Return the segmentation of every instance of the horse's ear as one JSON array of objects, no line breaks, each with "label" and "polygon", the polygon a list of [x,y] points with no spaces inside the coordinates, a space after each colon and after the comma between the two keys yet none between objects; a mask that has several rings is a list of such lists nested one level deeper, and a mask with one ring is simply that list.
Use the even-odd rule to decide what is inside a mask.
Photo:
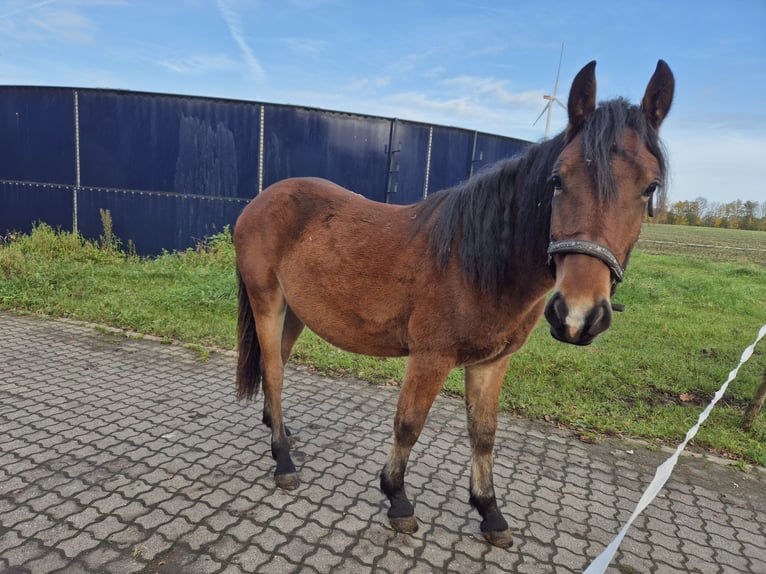
[{"label": "horse's ear", "polygon": [[572,135],[581,128],[587,116],[595,110],[596,102],[596,83],[595,74],[596,60],[589,63],[580,70],[573,81],[569,94],[567,110],[568,108],[569,124],[567,131]]},{"label": "horse's ear", "polygon": [[670,110],[673,98],[675,82],[673,74],[666,62],[659,60],[655,71],[649,82],[641,104],[641,108],[649,124],[657,131]]}]

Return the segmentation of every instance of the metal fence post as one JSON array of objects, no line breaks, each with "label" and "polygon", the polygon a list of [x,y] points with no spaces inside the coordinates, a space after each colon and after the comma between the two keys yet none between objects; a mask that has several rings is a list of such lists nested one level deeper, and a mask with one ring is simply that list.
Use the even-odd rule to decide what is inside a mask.
[{"label": "metal fence post", "polygon": [[74,89],[74,125],[75,147],[75,186],[73,192],[73,215],[72,225],[74,234],[78,234],[78,194],[80,189],[81,183],[80,156],[79,111],[79,104],[78,91]]},{"label": "metal fence post", "polygon": [[264,156],[265,113],[265,106],[260,104],[259,148],[258,169],[258,194],[262,193],[263,187]]},{"label": "metal fence post", "polygon": [[424,184],[423,199],[425,199],[428,195],[430,173],[431,161],[432,148],[433,138],[433,126],[429,126],[429,131],[426,162]]},{"label": "metal fence post", "polygon": [[395,161],[395,154],[401,152],[401,143],[399,142],[396,149],[394,149],[394,144],[396,140],[396,132],[397,120],[395,117],[391,122],[391,127],[390,131],[388,148],[389,158],[389,163],[387,179],[386,196],[386,203],[391,203],[392,196],[397,193],[398,183],[393,181],[393,175],[399,171],[399,165]]}]

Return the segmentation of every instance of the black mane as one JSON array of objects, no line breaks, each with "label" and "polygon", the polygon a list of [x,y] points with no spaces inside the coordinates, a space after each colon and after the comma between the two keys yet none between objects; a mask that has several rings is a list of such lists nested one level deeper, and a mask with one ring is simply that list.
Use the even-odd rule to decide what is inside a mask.
[{"label": "black mane", "polygon": [[[563,132],[551,140],[531,145],[523,154],[497,163],[455,186],[431,195],[417,206],[417,231],[428,228],[430,246],[441,269],[445,268],[456,249],[461,269],[467,279],[483,291],[499,294],[507,282],[509,273],[515,265],[522,265],[531,258],[543,267],[547,261],[546,245],[549,239],[552,191],[551,172],[565,145],[576,135]],[[581,130],[583,157],[587,159],[597,190],[599,201],[609,201],[617,191],[610,163],[615,144],[626,128],[634,131],[658,160],[663,180],[667,170],[665,156],[656,131],[649,126],[642,111],[622,98],[601,103],[587,119]]]}]

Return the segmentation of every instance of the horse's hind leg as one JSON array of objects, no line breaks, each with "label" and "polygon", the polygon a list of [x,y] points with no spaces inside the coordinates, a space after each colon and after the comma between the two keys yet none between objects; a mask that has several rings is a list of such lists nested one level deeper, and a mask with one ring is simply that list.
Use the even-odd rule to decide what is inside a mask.
[{"label": "horse's hind leg", "polygon": [[260,344],[263,375],[264,413],[268,413],[272,434],[271,445],[272,455],[276,463],[275,480],[278,487],[289,490],[296,488],[299,484],[298,476],[289,451],[289,440],[284,424],[281,401],[284,373],[284,365],[282,357],[282,341],[287,311],[287,306],[280,292],[274,292],[270,302],[261,306],[254,305],[255,320],[258,327],[258,339]]},{"label": "horse's hind leg", "polygon": [[412,356],[408,363],[404,383],[400,392],[394,424],[393,444],[387,460],[381,473],[380,483],[381,489],[388,498],[390,503],[388,514],[389,521],[394,530],[407,533],[414,533],[418,527],[413,505],[406,496],[404,485],[404,474],[411,450],[420,435],[430,408],[452,366],[451,363],[438,358]]},{"label": "horse's hind leg", "polygon": [[[292,309],[288,306],[285,311],[285,316],[283,325],[281,349],[281,354],[283,366],[287,363],[291,350],[304,327],[302,321],[293,313]],[[262,422],[271,430],[273,427],[273,419],[271,413],[269,401],[264,398],[264,405]],[[285,425],[285,432],[288,437],[288,441],[290,448],[294,447],[294,439],[289,428]]]},{"label": "horse's hind leg", "polygon": [[472,449],[472,462],[470,484],[470,504],[477,509],[482,518],[480,528],[487,541],[498,547],[510,547],[513,542],[506,520],[498,508],[493,483],[493,453],[497,424],[498,402],[500,390],[510,355],[491,363],[466,367],[465,373],[466,401],[468,427]]}]

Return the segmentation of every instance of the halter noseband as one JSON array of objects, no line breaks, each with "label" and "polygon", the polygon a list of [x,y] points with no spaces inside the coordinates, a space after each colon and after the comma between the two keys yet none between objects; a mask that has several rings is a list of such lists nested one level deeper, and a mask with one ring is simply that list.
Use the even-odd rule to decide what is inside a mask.
[{"label": "halter noseband", "polygon": [[582,254],[594,257],[602,261],[610,270],[614,284],[622,281],[624,275],[625,269],[611,250],[607,247],[594,241],[573,239],[575,240],[550,241],[548,248],[549,265],[553,268],[554,266],[552,255],[558,253],[575,253]]}]

